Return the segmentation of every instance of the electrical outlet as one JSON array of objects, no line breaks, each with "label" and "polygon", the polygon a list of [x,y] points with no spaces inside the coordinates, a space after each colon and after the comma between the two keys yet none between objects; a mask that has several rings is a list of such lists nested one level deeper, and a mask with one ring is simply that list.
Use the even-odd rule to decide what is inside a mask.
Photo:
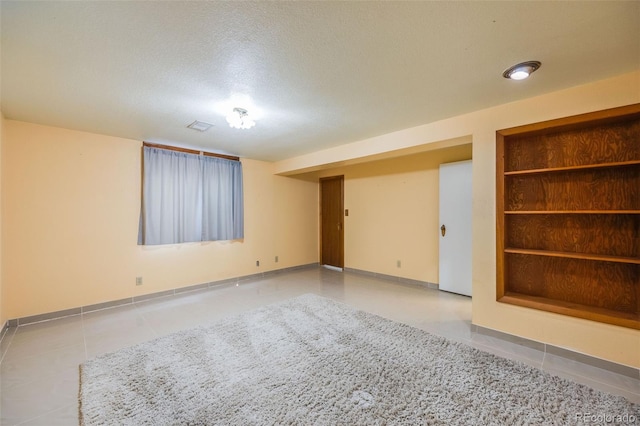
[{"label": "electrical outlet", "polygon": [[136,286],[139,286],[143,284],[143,279],[140,275],[139,277],[136,277]]},{"label": "electrical outlet", "polygon": [[401,268],[401,260],[397,260],[397,267],[400,268]]},{"label": "electrical outlet", "polygon": [[260,262],[258,259],[256,262],[256,266],[259,267],[260,266]]},{"label": "electrical outlet", "polygon": [[279,258],[276,254],[275,259],[275,263],[278,263],[279,259]]}]

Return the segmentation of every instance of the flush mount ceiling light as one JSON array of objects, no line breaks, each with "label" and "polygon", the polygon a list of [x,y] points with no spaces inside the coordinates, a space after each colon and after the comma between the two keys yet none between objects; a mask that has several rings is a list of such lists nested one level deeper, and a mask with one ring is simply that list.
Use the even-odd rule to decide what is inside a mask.
[{"label": "flush mount ceiling light", "polygon": [[515,65],[509,68],[503,72],[503,77],[514,80],[522,80],[528,78],[530,74],[537,70],[541,66],[541,62],[537,61],[527,61]]},{"label": "flush mount ceiling light", "polygon": [[226,117],[227,122],[229,123],[230,127],[238,129],[247,129],[251,128],[255,125],[255,121],[249,116],[247,110],[242,108],[234,108],[232,112],[228,115]]}]

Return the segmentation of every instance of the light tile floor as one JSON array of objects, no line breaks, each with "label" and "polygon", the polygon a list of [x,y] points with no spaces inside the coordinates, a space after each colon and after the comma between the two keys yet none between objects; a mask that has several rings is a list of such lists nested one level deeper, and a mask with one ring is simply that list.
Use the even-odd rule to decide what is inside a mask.
[{"label": "light tile floor", "polygon": [[87,359],[190,327],[208,323],[264,305],[308,293],[313,293],[347,303],[353,307],[420,328],[504,357],[515,359],[564,377],[604,391],[623,396],[640,404],[640,381],[488,336],[475,333],[471,321],[471,298],[429,289],[409,286],[361,274],[343,273],[320,268],[310,268],[246,281],[211,289],[201,290],[70,317],[10,329],[0,345],[1,425],[78,425],[78,365]]}]

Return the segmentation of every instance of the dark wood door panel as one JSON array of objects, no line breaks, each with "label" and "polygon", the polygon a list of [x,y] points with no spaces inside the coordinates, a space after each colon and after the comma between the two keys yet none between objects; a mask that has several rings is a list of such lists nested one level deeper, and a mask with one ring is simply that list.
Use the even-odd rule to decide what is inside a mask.
[{"label": "dark wood door panel", "polygon": [[343,210],[343,175],[338,177],[324,178],[320,180],[321,242],[321,264],[344,268],[344,233]]}]

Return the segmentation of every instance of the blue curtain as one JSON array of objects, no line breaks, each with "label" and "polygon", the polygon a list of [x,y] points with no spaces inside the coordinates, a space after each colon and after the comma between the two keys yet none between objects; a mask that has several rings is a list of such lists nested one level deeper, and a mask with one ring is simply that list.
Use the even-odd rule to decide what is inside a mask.
[{"label": "blue curtain", "polygon": [[139,235],[139,244],[150,245],[184,243],[188,242],[239,239],[244,237],[242,163],[236,161],[145,146],[143,160],[143,178],[142,205]]}]

